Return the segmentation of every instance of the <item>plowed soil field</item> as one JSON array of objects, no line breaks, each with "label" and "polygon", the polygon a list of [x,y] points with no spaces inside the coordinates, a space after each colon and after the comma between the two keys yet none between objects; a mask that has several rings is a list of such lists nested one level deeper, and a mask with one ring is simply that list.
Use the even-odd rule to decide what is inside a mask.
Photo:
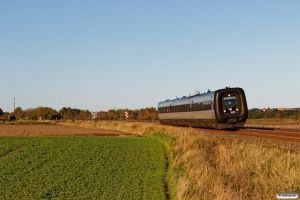
[{"label": "plowed soil field", "polygon": [[0,124],[0,136],[40,136],[45,135],[43,136],[68,135],[86,135],[107,136],[112,136],[131,135],[131,134],[123,132],[118,131],[114,131],[102,129],[95,129],[78,127],[59,125],[10,125]]}]

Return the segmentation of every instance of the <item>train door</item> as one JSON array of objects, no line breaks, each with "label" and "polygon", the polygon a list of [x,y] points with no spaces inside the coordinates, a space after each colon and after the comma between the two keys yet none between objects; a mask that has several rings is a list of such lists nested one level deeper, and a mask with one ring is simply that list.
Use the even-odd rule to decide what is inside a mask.
[{"label": "train door", "polygon": [[195,115],[194,110],[195,112],[195,106],[194,101],[190,99],[189,104],[190,102],[190,119],[195,119]]},{"label": "train door", "polygon": [[174,102],[172,101],[169,106],[169,111],[171,120],[172,119],[174,119]]},{"label": "train door", "polygon": [[211,115],[213,119],[215,118],[214,109],[213,103],[214,104],[213,100],[208,101],[210,102],[211,110]]},{"label": "train door", "polygon": [[215,119],[214,104],[214,96],[212,93],[210,96],[209,105],[210,103],[211,117],[213,119]]}]

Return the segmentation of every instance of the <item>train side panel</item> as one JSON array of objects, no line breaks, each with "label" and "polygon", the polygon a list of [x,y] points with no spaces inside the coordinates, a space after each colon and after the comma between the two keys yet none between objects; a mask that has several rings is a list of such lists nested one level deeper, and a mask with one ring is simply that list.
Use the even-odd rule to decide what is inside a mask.
[{"label": "train side panel", "polygon": [[158,114],[159,119],[162,124],[174,125],[181,126],[204,127],[219,129],[235,128],[243,126],[246,120],[248,115],[248,111],[246,99],[243,89],[239,88],[227,88],[214,91],[189,97],[185,97],[177,99],[164,101],[159,103],[158,106],[159,113]]}]

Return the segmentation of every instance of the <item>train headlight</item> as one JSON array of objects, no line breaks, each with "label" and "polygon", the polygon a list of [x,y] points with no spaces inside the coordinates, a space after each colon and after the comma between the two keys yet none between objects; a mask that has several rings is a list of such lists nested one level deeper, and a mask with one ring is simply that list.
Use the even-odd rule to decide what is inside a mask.
[{"label": "train headlight", "polygon": [[226,113],[226,109],[224,109],[224,113]]}]

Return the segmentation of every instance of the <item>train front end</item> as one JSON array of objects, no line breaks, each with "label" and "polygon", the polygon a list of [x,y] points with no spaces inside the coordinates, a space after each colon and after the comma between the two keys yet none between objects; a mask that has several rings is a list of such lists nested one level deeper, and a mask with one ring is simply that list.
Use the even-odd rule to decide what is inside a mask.
[{"label": "train front end", "polygon": [[226,89],[221,89],[216,91],[214,95],[214,97],[215,101],[214,106],[216,121],[216,128],[222,129],[235,128],[243,127],[248,117],[248,110],[246,98],[245,94],[242,88],[224,88]]}]

